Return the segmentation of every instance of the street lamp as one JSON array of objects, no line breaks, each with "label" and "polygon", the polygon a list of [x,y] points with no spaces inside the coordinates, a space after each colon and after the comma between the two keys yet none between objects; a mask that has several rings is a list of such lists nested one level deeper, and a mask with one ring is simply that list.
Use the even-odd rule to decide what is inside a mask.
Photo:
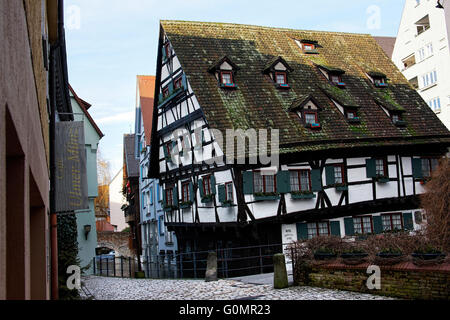
[{"label": "street lamp", "polygon": [[84,231],[86,240],[88,239],[88,235],[91,230],[91,225],[84,225]]}]

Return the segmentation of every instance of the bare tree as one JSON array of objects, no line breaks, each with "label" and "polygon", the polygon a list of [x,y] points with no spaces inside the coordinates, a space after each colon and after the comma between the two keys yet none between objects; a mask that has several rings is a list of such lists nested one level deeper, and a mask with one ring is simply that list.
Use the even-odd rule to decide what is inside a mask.
[{"label": "bare tree", "polygon": [[107,160],[104,159],[99,149],[97,155],[97,169],[98,191],[98,195],[95,201],[95,209],[96,217],[108,218],[109,204],[109,185],[111,181],[110,164]]},{"label": "bare tree", "polygon": [[430,181],[427,182],[425,186],[426,192],[421,197],[421,202],[422,206],[426,212],[427,218],[427,223],[425,231],[427,237],[433,244],[447,252],[450,250],[450,162],[448,158],[445,158],[440,161],[438,168],[433,173]]}]

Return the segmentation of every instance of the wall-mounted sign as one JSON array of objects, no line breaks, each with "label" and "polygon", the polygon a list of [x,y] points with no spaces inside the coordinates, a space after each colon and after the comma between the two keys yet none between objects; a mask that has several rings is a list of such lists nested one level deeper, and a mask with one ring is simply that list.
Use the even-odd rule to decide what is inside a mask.
[{"label": "wall-mounted sign", "polygon": [[56,212],[67,212],[75,210],[89,209],[86,170],[86,154],[85,149],[84,126],[82,121],[63,121],[56,123],[55,134],[55,159],[56,163],[55,174],[55,188]]},{"label": "wall-mounted sign", "polygon": [[289,257],[290,253],[289,246],[292,242],[297,241],[297,231],[296,224],[284,224],[280,227],[282,228],[282,233],[283,253],[285,254],[286,260],[286,267],[288,271],[291,271],[292,266],[292,262],[290,258]]}]

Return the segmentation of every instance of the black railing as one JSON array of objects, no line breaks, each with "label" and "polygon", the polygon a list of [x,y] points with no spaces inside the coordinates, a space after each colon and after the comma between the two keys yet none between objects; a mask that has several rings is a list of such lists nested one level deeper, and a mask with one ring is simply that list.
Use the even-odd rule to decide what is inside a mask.
[{"label": "black railing", "polygon": [[[228,278],[273,272],[273,256],[274,254],[283,252],[283,245],[286,250],[287,244],[275,244],[269,245],[216,249],[218,270],[218,278]],[[207,259],[210,251],[200,251],[196,252],[180,253],[169,255],[156,255],[144,257],[144,261],[140,263],[145,274],[146,278],[162,279],[166,278],[173,279],[200,279],[205,277],[207,266]],[[137,270],[138,272],[138,262],[135,258],[115,257],[96,257],[94,261],[94,274],[102,276],[113,277],[134,277]]]}]

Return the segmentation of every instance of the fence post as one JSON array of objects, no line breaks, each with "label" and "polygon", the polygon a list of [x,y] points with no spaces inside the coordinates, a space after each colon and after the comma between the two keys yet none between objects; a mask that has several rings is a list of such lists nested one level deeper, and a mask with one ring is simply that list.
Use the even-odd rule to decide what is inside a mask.
[{"label": "fence post", "polygon": [[160,272],[159,259],[159,254],[157,254],[156,257],[156,265],[157,277],[159,280],[160,276]]},{"label": "fence post", "polygon": [[115,257],[114,255],[113,259],[114,277],[116,277],[116,268]]},{"label": "fence post", "polygon": [[107,273],[106,274],[107,277],[109,277],[109,260],[110,260],[108,256],[106,259],[107,263],[106,270]]},{"label": "fence post", "polygon": [[193,252],[193,263],[194,275],[194,279],[197,279],[197,271],[196,258],[196,254],[197,253]]},{"label": "fence post", "polygon": [[96,257],[94,257],[93,260],[93,270],[95,276],[96,274]]},{"label": "fence post", "polygon": [[102,258],[100,255],[100,276],[103,276],[102,267]]},{"label": "fence post", "polygon": [[182,260],[183,253],[180,253],[180,277],[182,280],[183,276],[183,258]]},{"label": "fence post", "polygon": [[131,267],[131,257],[128,258],[129,270],[129,278],[132,278]]},{"label": "fence post", "polygon": [[259,258],[260,268],[260,272],[261,274],[265,273],[263,271],[263,264],[262,253],[262,249],[263,248],[259,247]]},{"label": "fence post", "polygon": [[121,258],[121,276],[123,279],[123,256],[119,257]]}]

